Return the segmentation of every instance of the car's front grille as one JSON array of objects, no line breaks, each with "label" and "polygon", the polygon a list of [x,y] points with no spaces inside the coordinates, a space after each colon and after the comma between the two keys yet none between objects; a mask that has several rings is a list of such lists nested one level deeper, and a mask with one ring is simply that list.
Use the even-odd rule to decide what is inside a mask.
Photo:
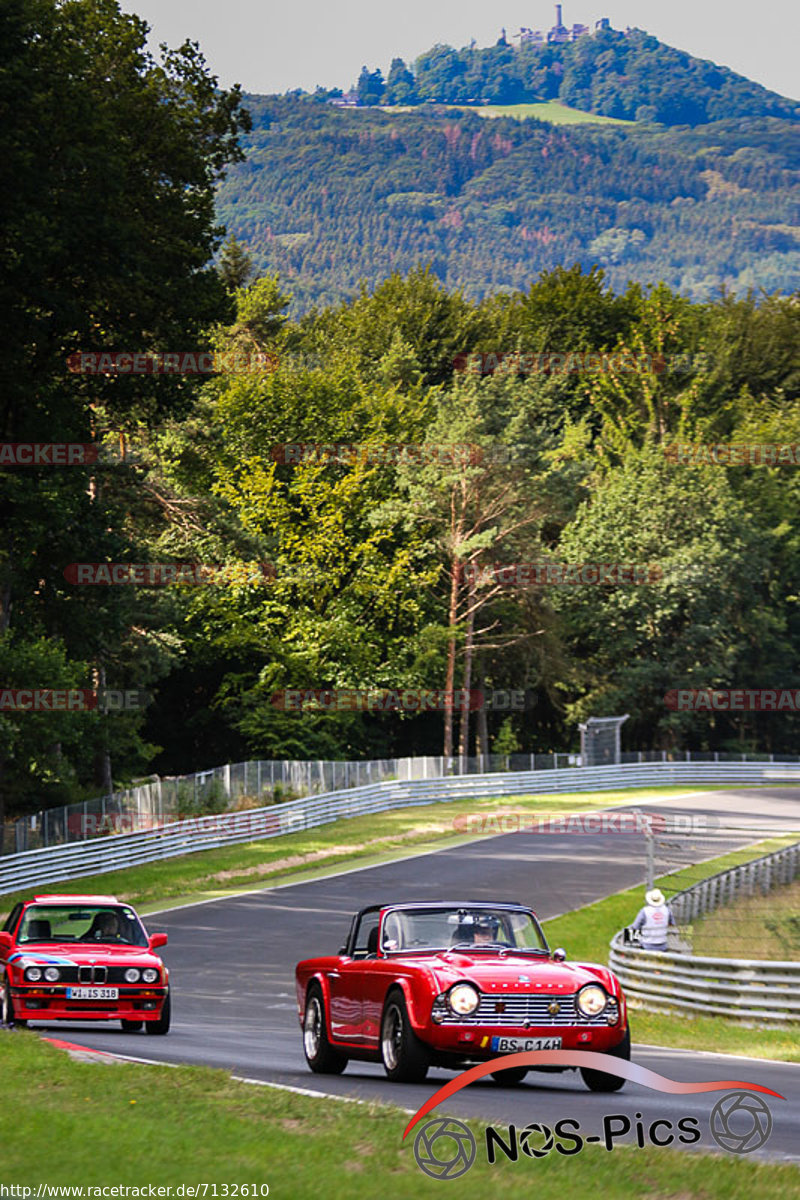
[{"label": "car's front grille", "polygon": [[108,970],[105,965],[95,965],[89,966],[80,966],[78,969],[78,980],[80,984],[100,985],[107,983]]},{"label": "car's front grille", "polygon": [[447,1009],[440,1024],[477,1025],[516,1027],[536,1026],[553,1027],[577,1025],[584,1026],[607,1026],[606,1012],[588,1019],[577,1010],[575,995],[555,995],[522,993],[493,995],[482,993],[477,1010],[468,1016],[457,1015]]}]

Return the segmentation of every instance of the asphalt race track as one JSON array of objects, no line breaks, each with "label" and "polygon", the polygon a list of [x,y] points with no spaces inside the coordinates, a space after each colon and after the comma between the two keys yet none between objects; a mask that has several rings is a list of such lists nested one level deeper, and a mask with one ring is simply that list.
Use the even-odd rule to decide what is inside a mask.
[{"label": "asphalt race track", "polygon": [[[172,975],[174,1017],[171,1033],[165,1038],[122,1033],[117,1026],[53,1025],[54,1035],[93,1048],[172,1063],[196,1063],[225,1068],[242,1076],[326,1093],[394,1104],[413,1112],[454,1074],[434,1069],[423,1085],[390,1085],[380,1065],[351,1063],[340,1078],[312,1075],[304,1061],[294,996],[293,971],[297,959],[336,951],[343,941],[353,911],[368,903],[418,899],[512,899],[529,904],[546,919],[644,881],[644,839],[640,834],[564,835],[511,834],[482,838],[460,847],[316,880],[161,912],[147,919],[149,932],[168,931],[170,942],[164,954]],[[699,1117],[702,1149],[718,1150],[708,1130],[708,1113],[725,1092],[673,1097],[628,1082],[620,1094],[589,1093],[575,1071],[557,1075],[532,1074],[518,1087],[502,1087],[490,1081],[473,1084],[435,1111],[497,1124],[542,1122],[549,1126],[563,1117],[579,1121],[583,1135],[600,1135],[605,1114],[641,1115],[646,1130],[653,1120]],[[673,1079],[690,1082],[737,1078],[782,1092],[787,1101],[766,1097],[774,1122],[770,1139],[756,1155],[800,1162],[800,1065],[724,1057],[637,1045],[633,1013],[634,1061]],[[800,791],[777,787],[688,795],[653,804],[639,802],[643,811],[715,815],[723,825],[757,825],[776,834],[800,828]],[[729,830],[690,846],[696,862],[757,839],[758,833]]]}]

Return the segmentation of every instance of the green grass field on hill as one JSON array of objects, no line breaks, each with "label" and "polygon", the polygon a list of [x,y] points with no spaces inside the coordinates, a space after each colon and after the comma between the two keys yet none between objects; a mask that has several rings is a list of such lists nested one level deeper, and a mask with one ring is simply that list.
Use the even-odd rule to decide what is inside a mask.
[{"label": "green grass field on hill", "polygon": [[[112,1062],[105,1064],[77,1062],[29,1032],[0,1033],[4,1078],[13,1082],[13,1100],[0,1107],[0,1149],[3,1185],[164,1186],[210,1184],[229,1185],[228,1196],[265,1196],[280,1200],[373,1200],[377,1196],[400,1200],[442,1196],[448,1185],[423,1175],[413,1156],[413,1133],[402,1141],[409,1114],[398,1108],[321,1099],[235,1081],[225,1071],[191,1067],[172,1068]],[[497,1197],[561,1200],[566,1196],[596,1196],[624,1200],[750,1200],[753,1195],[789,1200],[798,1194],[798,1171],[795,1166],[744,1160],[738,1156],[618,1146],[611,1152],[591,1145],[573,1158],[553,1153],[539,1160],[503,1161],[490,1168],[485,1161],[483,1124],[471,1122],[479,1148],[475,1163],[451,1193],[461,1200],[484,1200]],[[707,1130],[702,1130],[703,1145],[713,1146]],[[519,1125],[528,1120],[521,1110]]]},{"label": "green grass field on hill", "polygon": [[608,117],[574,108],[554,101],[535,103],[524,103],[512,105],[491,105],[481,106],[474,110],[481,116],[486,118],[507,117],[518,119],[527,119],[532,118],[560,125],[589,124],[634,127],[637,123],[633,121]]},{"label": "green grass field on hill", "polygon": [[[496,104],[480,105],[441,104],[435,107],[456,111],[476,113],[480,117],[489,118],[506,117],[516,119],[535,119],[561,125],[590,124],[633,127],[639,123],[634,121],[609,117],[577,109],[556,101],[503,105]],[[423,105],[380,106],[381,111],[391,114],[416,112],[423,114],[435,106]]]}]

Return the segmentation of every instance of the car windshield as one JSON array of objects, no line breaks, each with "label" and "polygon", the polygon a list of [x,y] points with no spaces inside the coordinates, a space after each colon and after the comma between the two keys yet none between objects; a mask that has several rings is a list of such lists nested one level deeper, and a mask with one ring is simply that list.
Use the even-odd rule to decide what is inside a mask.
[{"label": "car windshield", "polygon": [[148,943],[147,935],[134,911],[126,905],[31,905],[25,911],[17,938],[18,944],[27,944],[47,942],[69,942],[147,947]]},{"label": "car windshield", "polygon": [[394,909],[388,912],[383,921],[381,947],[384,952],[416,950],[444,950],[456,947],[489,952],[512,949],[519,952],[541,954],[549,953],[546,941],[539,925],[531,912],[487,907],[465,907],[444,907]]}]

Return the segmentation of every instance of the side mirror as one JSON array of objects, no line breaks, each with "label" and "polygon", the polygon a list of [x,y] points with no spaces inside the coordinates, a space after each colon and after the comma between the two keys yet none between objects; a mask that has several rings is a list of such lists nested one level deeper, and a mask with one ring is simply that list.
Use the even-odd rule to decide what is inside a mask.
[{"label": "side mirror", "polygon": [[168,944],[168,935],[162,932],[151,935],[149,939],[149,949],[153,951]]},{"label": "side mirror", "polygon": [[552,954],[552,958],[554,962],[564,962],[567,957],[566,951],[562,948],[558,948],[553,950]]},{"label": "side mirror", "polygon": [[345,946],[341,946],[338,951],[338,955],[341,957],[346,956],[347,951],[347,947]]},{"label": "side mirror", "polygon": [[12,935],[8,932],[0,931],[0,952],[9,951],[13,945],[13,940]]}]

